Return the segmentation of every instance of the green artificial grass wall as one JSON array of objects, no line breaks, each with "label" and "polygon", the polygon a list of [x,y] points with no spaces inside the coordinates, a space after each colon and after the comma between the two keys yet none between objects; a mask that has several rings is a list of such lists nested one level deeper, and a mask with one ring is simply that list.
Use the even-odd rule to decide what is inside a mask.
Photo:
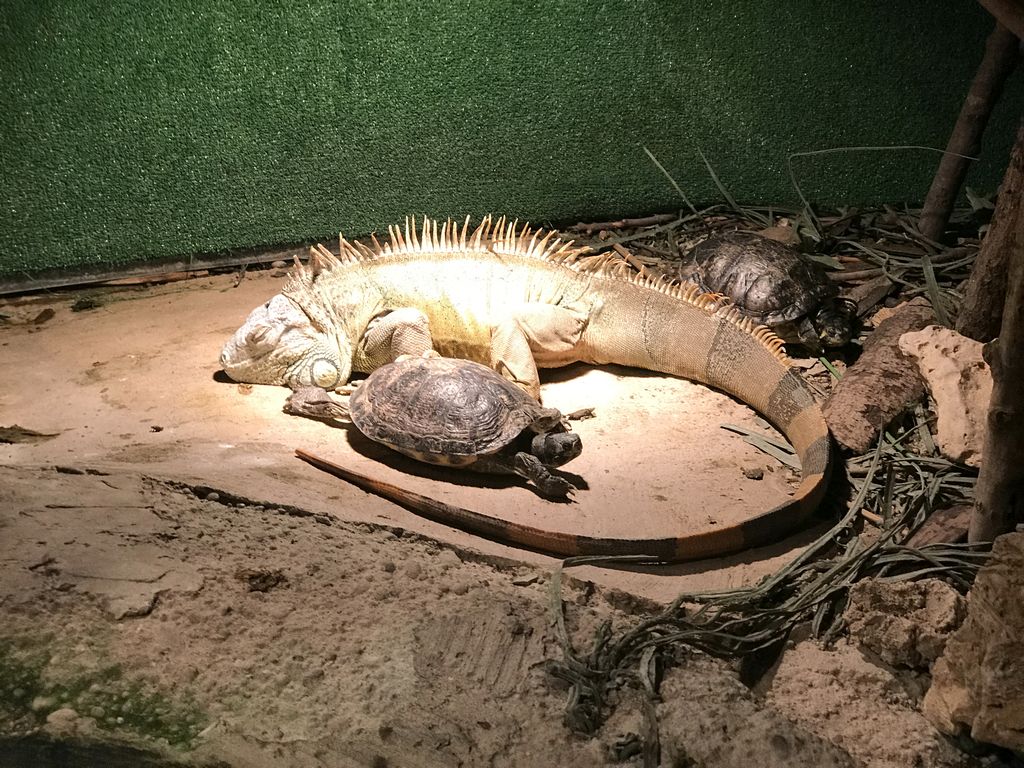
[{"label": "green artificial grass wall", "polygon": [[[566,0],[356,1],[196,0],[5,0],[0,17],[0,144],[4,173],[0,193],[0,275],[27,277],[50,269],[110,265],[328,236],[339,229],[354,235],[377,230],[411,212],[460,216],[494,211],[537,221],[564,221],[672,208],[680,201],[640,148],[648,145],[695,202],[721,199],[698,155],[701,149],[735,197],[743,201],[781,203],[796,199],[784,166],[790,152],[850,145],[924,144],[943,148],[978,61],[992,21],[975,3],[947,0],[924,3],[877,2],[613,0],[592,3]],[[921,201],[939,155],[901,150],[796,159],[794,165],[807,198],[825,204]],[[1000,104],[971,183],[989,192],[1001,176],[1024,95],[1018,74]]]}]

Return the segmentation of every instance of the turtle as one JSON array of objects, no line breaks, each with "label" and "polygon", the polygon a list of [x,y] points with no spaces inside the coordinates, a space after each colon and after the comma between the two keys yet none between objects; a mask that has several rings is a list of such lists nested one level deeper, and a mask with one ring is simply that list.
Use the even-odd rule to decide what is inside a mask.
[{"label": "turtle", "polygon": [[514,474],[531,481],[544,496],[563,499],[578,489],[567,480],[548,472],[579,456],[583,447],[579,434],[568,431],[560,410],[543,406],[520,388],[492,369],[474,361],[435,356],[403,356],[374,370],[354,391],[349,399],[350,419],[363,435],[414,459],[433,464],[499,474]]},{"label": "turtle", "polygon": [[821,354],[824,347],[841,347],[852,339],[856,317],[856,303],[839,295],[838,286],[829,279],[823,266],[783,243],[752,233],[732,232],[711,237],[701,242],[691,251],[696,270],[688,278],[705,292],[725,295],[741,313],[770,328],[786,342],[801,345],[816,354]]}]

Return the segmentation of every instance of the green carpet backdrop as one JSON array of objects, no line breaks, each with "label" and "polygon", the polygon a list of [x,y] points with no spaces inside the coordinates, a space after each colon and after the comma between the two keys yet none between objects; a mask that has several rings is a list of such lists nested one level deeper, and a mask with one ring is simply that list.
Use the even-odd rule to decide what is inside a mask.
[{"label": "green carpet backdrop", "polygon": [[[641,150],[648,145],[696,202],[721,199],[699,157],[702,150],[737,199],[773,203],[795,200],[784,163],[791,152],[851,145],[944,144],[980,56],[991,21],[975,3],[951,0],[929,2],[727,0],[699,3],[680,0],[458,0],[448,3],[407,0],[149,0],[6,0],[0,8],[0,151],[3,157],[0,275],[30,276],[47,270],[117,264],[327,236],[338,229],[354,235],[377,229],[412,212],[444,216],[498,212],[542,222],[647,212],[680,204],[674,192]],[[917,150],[798,158],[793,163],[807,197],[823,204],[921,201],[939,156]],[[1018,72],[999,107],[971,183],[989,192],[1000,179],[1024,96]]]}]

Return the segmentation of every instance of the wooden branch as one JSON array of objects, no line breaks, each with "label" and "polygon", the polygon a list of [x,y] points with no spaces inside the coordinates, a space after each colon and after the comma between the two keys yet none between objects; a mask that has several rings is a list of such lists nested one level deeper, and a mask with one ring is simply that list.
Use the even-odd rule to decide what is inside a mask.
[{"label": "wooden branch", "polygon": [[915,362],[901,352],[898,345],[900,336],[906,332],[919,330],[935,321],[933,311],[926,299],[917,298],[901,306],[870,335],[858,360],[846,373],[824,405],[825,418],[837,442],[857,453],[864,453],[870,449],[881,431],[910,404],[920,399],[924,392],[924,384]]},{"label": "wooden branch", "polygon": [[1016,143],[1010,159],[1010,164],[1002,182],[990,228],[981,245],[970,275],[964,287],[964,299],[955,329],[966,336],[982,342],[990,341],[1000,332],[1007,282],[1007,258],[1012,250],[1016,226],[1022,215],[1021,208],[1024,201],[1024,123],[1018,131]]},{"label": "wooden branch", "polygon": [[980,150],[982,136],[990,115],[997,101],[1007,78],[1015,67],[1019,58],[1019,38],[998,22],[987,40],[984,55],[962,107],[946,148],[948,154],[943,155],[921,211],[918,228],[925,237],[935,241],[941,240],[961,187],[971,162],[966,156],[976,156]]},{"label": "wooden branch", "polygon": [[1024,40],[1024,4],[1019,0],[980,0],[980,4],[994,16],[1000,24],[1006,27],[1020,39]]},{"label": "wooden branch", "polygon": [[926,519],[920,528],[907,540],[906,545],[912,547],[921,547],[929,544],[940,543],[952,544],[961,542],[967,539],[970,522],[973,512],[973,506],[969,504],[958,504],[949,507],[933,511]]},{"label": "wooden branch", "polygon": [[876,277],[885,273],[882,267],[851,271],[837,271],[827,273],[828,277],[835,282],[853,282]]},{"label": "wooden branch", "polygon": [[[883,274],[853,287],[846,293],[847,297],[857,303],[857,316],[863,318],[896,289],[896,285],[888,276]],[[903,270],[895,270],[895,276],[903,275]]]},{"label": "wooden branch", "polygon": [[[1004,207],[1004,215],[1009,216],[1012,207],[1013,222],[1004,222],[1008,231],[1002,243],[1008,268],[1006,298],[998,340],[986,345],[985,356],[993,375],[993,387],[988,416],[988,428],[983,450],[981,469],[975,491],[975,505],[969,532],[971,542],[988,541],[1001,534],[1013,531],[1018,524],[1024,523],[1024,258],[1024,212],[1018,199],[1014,205]],[[1021,125],[1004,186],[1016,188],[1018,197],[1024,175],[1024,124]]]},{"label": "wooden branch", "polygon": [[673,221],[678,217],[678,213],[666,213],[664,214],[656,214],[640,218],[625,218],[613,221],[608,221],[585,223],[581,222],[567,228],[571,231],[589,234],[599,230],[638,228],[652,226]]}]

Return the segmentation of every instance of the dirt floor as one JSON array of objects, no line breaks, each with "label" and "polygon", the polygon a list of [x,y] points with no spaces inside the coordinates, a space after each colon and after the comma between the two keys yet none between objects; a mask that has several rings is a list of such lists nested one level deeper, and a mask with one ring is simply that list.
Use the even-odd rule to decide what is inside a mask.
[{"label": "dirt floor", "polygon": [[[252,766],[606,765],[628,757],[644,722],[629,694],[595,738],[574,737],[561,722],[566,693],[545,672],[545,660],[560,658],[547,586],[558,559],[479,538],[432,522],[312,468],[292,456],[299,446],[374,476],[471,509],[546,527],[593,535],[671,535],[732,522],[781,502],[792,486],[792,473],[720,426],[729,423],[769,431],[750,410],[724,396],[687,382],[613,369],[553,371],[544,384],[544,402],[567,411],[593,406],[597,417],[576,423],[585,453],[566,468],[586,482],[575,503],[553,505],[519,484],[424,468],[383,450],[347,429],[284,415],[282,388],[237,386],[218,374],[218,350],[251,309],[280,289],[279,273],[262,270],[240,281],[225,275],[107,294],[101,306],[72,312],[81,295],[58,294],[0,303],[0,427],[21,426],[53,437],[0,445],[0,702],[5,731],[73,741],[88,766],[89,744],[123,737],[198,764]],[[728,665],[698,656],[668,675],[662,693],[661,743],[664,765],[777,765],[955,766],[971,762],[938,735],[917,712],[922,684],[845,644],[828,651],[803,640],[755,690],[744,689]],[[723,559],[658,568],[574,568],[567,596],[570,629],[584,648],[603,619],[622,625],[685,590],[742,585],[774,570],[831,523],[823,518],[783,543]],[[39,740],[8,743],[0,764],[44,765],[58,747]],[[127,762],[106,764],[142,765],[143,757],[125,750]]]}]

